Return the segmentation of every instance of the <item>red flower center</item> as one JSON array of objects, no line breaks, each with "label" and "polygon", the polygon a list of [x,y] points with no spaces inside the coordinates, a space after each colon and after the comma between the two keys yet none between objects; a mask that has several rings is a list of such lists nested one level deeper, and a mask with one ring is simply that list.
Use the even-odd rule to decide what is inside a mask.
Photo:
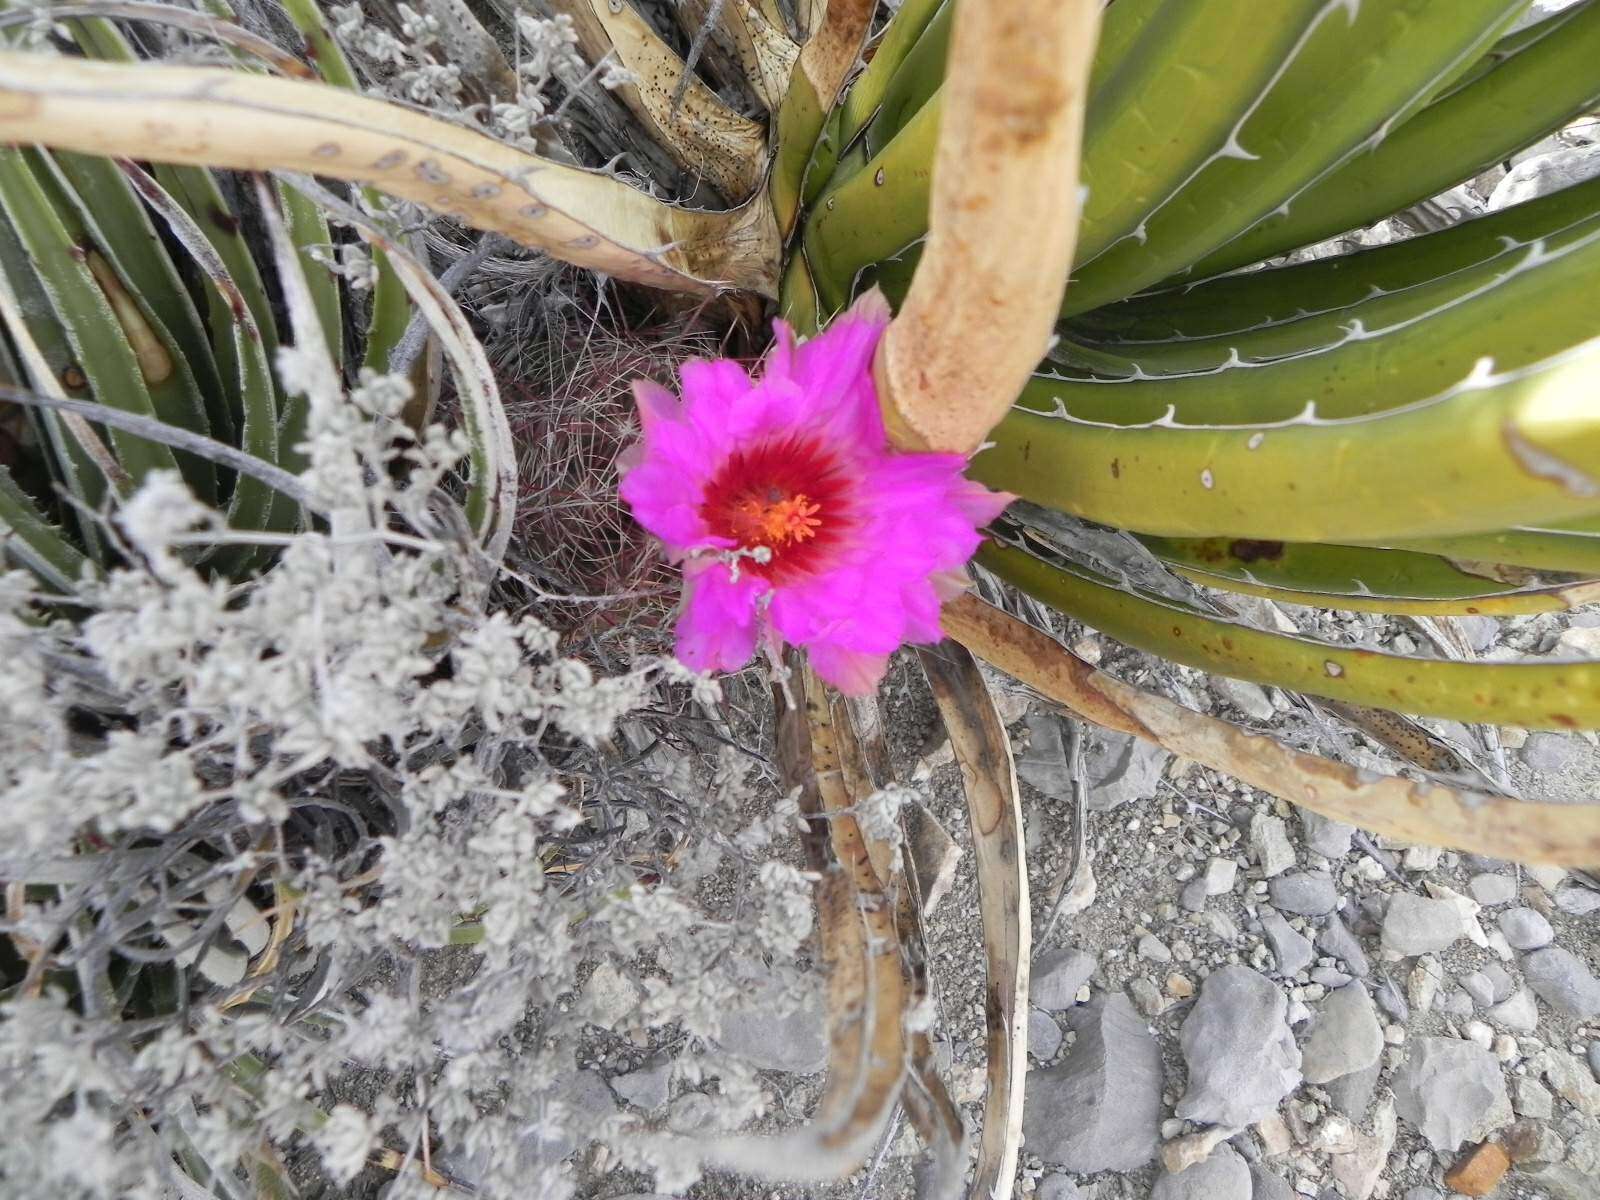
[{"label": "red flower center", "polygon": [[817,442],[798,434],[734,451],[707,486],[700,512],[714,534],[733,540],[742,551],[767,550],[765,563],[751,556],[740,567],[777,583],[812,573],[824,564],[853,528],[848,480],[833,457]]}]

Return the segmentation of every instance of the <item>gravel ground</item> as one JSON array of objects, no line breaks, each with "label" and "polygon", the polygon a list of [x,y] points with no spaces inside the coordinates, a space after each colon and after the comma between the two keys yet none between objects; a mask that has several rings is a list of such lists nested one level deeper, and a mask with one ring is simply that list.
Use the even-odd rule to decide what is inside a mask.
[{"label": "gravel ground", "polygon": [[[1321,820],[1227,778],[1135,743],[1091,734],[1089,840],[1096,896],[1034,947],[1038,1008],[1032,1014],[1033,1067],[1018,1194],[1054,1200],[1276,1200],[1289,1197],[1435,1199],[1462,1194],[1549,1200],[1600,1197],[1600,896],[1580,876],[1386,841]],[[984,966],[975,877],[968,851],[927,927],[948,1083],[975,1131],[981,1109],[984,1063]],[[1035,930],[1043,930],[1045,898],[1071,847],[1071,806],[1047,767],[1054,713],[1004,686],[1000,693],[1022,775]],[[910,663],[901,663],[884,692],[897,772],[919,786],[938,821],[965,843],[964,800],[929,697]],[[1159,663],[1086,634],[1076,647],[1120,674],[1247,725],[1296,728],[1286,698]],[[1588,735],[1548,737],[1509,731],[1503,742],[1511,783],[1522,796],[1578,802],[1600,799],[1600,750]],[[901,1119],[870,1166],[840,1184],[800,1186],[711,1175],[687,1194],[704,1198],[913,1196],[919,1145]],[[1600,613],[1466,627],[1489,659],[1594,651]],[[767,1073],[771,1131],[806,1113],[821,1092],[821,1075]],[[1352,616],[1319,634],[1409,650],[1418,642],[1403,626]],[[744,1032],[753,1047],[790,1040],[814,1054],[817,1030],[794,1017]],[[628,1196],[626,1176],[590,1176],[595,1197]],[[1433,729],[1470,749],[1469,730],[1437,722]],[[1353,737],[1347,752],[1377,762],[1377,748]]]}]

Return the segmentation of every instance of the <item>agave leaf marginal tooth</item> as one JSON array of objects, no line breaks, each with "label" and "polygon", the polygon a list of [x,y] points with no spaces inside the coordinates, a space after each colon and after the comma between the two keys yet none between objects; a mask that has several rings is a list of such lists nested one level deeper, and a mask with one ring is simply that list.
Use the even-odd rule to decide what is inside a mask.
[{"label": "agave leaf marginal tooth", "polygon": [[[1224,0],[1182,6],[1190,22],[1207,15],[1210,25],[1193,26],[1190,42],[1170,48],[1180,61],[1211,64],[1200,85],[1151,44],[1151,61],[1161,78],[1130,92],[1122,109],[1137,122],[1148,112],[1155,128],[1176,128],[1181,134],[1161,142],[1161,156],[1129,153],[1142,143],[1115,136],[1115,121],[1096,122],[1102,152],[1085,156],[1085,178],[1091,194],[1083,241],[1062,315],[1071,315],[1132,294],[1176,273],[1225,244],[1390,133],[1479,56],[1523,7],[1518,0],[1405,0],[1384,4],[1297,0],[1265,11]],[[1132,158],[1141,178],[1121,189],[1115,183]],[[1184,127],[1203,121],[1204,136],[1181,136]],[[1217,39],[1231,39],[1233,51],[1217,56]],[[1132,88],[1132,76],[1117,81]]]},{"label": "agave leaf marginal tooth", "polygon": [[1050,406],[1061,381],[1037,377],[1018,408],[995,429],[992,446],[974,459],[972,473],[986,483],[1097,522],[1165,536],[1224,536],[1287,541],[1381,543],[1588,517],[1600,510],[1600,484],[1579,465],[1600,461],[1600,417],[1585,398],[1600,356],[1600,338],[1536,364],[1502,373],[1486,358],[1446,389],[1381,412],[1329,419],[1308,404],[1304,412],[1261,424],[1184,425],[1164,413],[1140,426],[1087,421]]},{"label": "agave leaf marginal tooth", "polygon": [[1079,568],[1049,563],[1019,548],[991,544],[980,551],[979,563],[1026,592],[1118,640],[1199,669],[1362,706],[1462,721],[1553,729],[1600,727],[1600,662],[1479,663],[1398,656],[1268,632],[1177,605],[1123,591]]},{"label": "agave leaf marginal tooth", "polygon": [[704,293],[726,287],[775,294],[778,262],[777,231],[764,201],[720,213],[674,208],[612,178],[550,162],[436,118],[322,85],[202,68],[40,61],[37,55],[0,54],[0,137],[10,133],[81,152],[131,154],[165,161],[256,170],[295,170],[361,181],[578,264],[665,289]]},{"label": "agave leaf marginal tooth", "polygon": [[1600,218],[1600,179],[1595,179],[1428,234],[1351,253],[1148,292],[1074,318],[1064,329],[1110,349],[1127,344],[1135,354],[1139,345],[1248,332],[1347,309],[1373,298],[1431,283],[1517,248]]},{"label": "agave leaf marginal tooth", "polygon": [[1337,609],[1421,616],[1474,615],[1505,616],[1528,613],[1566,611],[1600,598],[1600,581],[1544,582],[1529,572],[1494,563],[1474,572],[1441,556],[1392,549],[1221,538],[1181,539],[1146,537],[1141,540],[1160,558],[1184,577],[1200,585],[1288,603]]},{"label": "agave leaf marginal tooth", "polygon": [[1600,861],[1600,806],[1529,802],[1379,775],[1286,747],[1271,737],[1253,734],[1106,675],[1075,656],[1049,635],[969,595],[946,606],[942,619],[947,633],[979,657],[1095,724],[1149,741],[1316,813],[1409,843],[1444,846],[1518,862],[1575,866]]},{"label": "agave leaf marginal tooth", "polygon": [[753,195],[763,177],[767,157],[763,127],[728,108],[710,88],[691,75],[680,96],[685,64],[630,4],[614,6],[607,0],[553,0],[553,9],[572,18],[581,49],[591,62],[613,59],[636,76],[636,81],[622,84],[613,90],[687,173],[704,178],[726,199],[737,203]]},{"label": "agave leaf marginal tooth", "polygon": [[966,4],[957,10],[950,54],[963,68],[947,79],[942,95],[927,237],[910,289],[876,350],[872,372],[891,439],[902,448],[972,453],[1007,409],[1048,345],[1077,234],[1078,164],[1086,96],[1101,7],[1095,0],[1014,0],[1009,4]]},{"label": "agave leaf marginal tooth", "polygon": [[973,841],[986,955],[987,1089],[972,1195],[1004,1200],[1011,1195],[1020,1144],[1027,1062],[1027,1034],[1031,933],[1031,915],[1020,796],[1009,739],[989,687],[969,650],[948,640],[934,647],[919,649],[918,656],[948,733],[962,777]]},{"label": "agave leaf marginal tooth", "polygon": [[1278,212],[1188,267],[1184,273],[1201,279],[1372,222],[1468,179],[1600,103],[1600,79],[1593,67],[1600,50],[1600,4],[1590,1],[1548,36],[1532,42],[1453,95],[1426,108],[1392,130],[1378,144],[1317,180]]}]

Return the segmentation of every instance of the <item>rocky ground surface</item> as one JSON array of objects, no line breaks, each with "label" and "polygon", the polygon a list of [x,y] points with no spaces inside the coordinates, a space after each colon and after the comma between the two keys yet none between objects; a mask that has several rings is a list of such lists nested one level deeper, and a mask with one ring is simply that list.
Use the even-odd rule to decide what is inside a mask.
[{"label": "rocky ground surface", "polygon": [[[1091,732],[1087,750],[1092,900],[1034,946],[1027,1117],[1017,1193],[1042,1200],[1439,1200],[1456,1196],[1559,1200],[1600,1199],[1600,894],[1583,875],[1392,842],[1306,812],[1139,742]],[[976,886],[969,850],[957,862],[951,889],[930,915],[928,937],[948,1082],[976,1130],[984,1083],[984,969]],[[1060,757],[1061,717],[1027,696],[1001,691],[1022,779],[1035,925],[1070,849],[1070,800]],[[725,1041],[763,1069],[773,1129],[803,1117],[820,1093],[824,1052],[819,1009],[741,1020]],[[1161,664],[1086,633],[1074,647],[1125,678],[1159,687],[1186,703],[1257,729],[1317,729],[1286,695]],[[960,784],[921,681],[907,668],[885,690],[897,765],[960,844],[967,840]],[[1529,798],[1600,802],[1600,751],[1593,736],[1508,732],[1498,748],[1511,791]],[[913,1196],[920,1146],[900,1119],[869,1166],[841,1184],[801,1187],[712,1175],[688,1194],[698,1197]],[[1463,623],[1472,651],[1491,660],[1600,653],[1600,613]],[[597,1112],[622,1103],[691,1129],[695,1092],[671,1095],[661,1061],[634,1068],[626,1052],[589,1077]],[[1416,651],[1416,631],[1366,617],[1304,618],[1323,636]],[[1494,773],[1496,757],[1461,726],[1430,723]],[[1377,748],[1346,734],[1345,756],[1378,764]],[[616,1175],[596,1181],[595,1196],[625,1195]]]}]

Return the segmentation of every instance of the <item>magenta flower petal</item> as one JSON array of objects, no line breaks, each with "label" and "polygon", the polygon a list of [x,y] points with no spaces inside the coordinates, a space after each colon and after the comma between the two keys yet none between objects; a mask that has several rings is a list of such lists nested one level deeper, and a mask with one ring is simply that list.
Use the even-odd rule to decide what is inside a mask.
[{"label": "magenta flower petal", "polygon": [[938,641],[940,604],[965,588],[964,567],[982,540],[978,531],[1013,499],[965,478],[962,455],[896,453],[887,443],[870,367],[888,316],[887,305],[873,292],[820,335],[799,345],[782,322],[758,380],[730,359],[684,365],[681,402],[652,383],[635,386],[643,430],[641,441],[618,459],[622,498],[675,559],[684,561],[685,589],[678,629],[678,657],[700,670],[734,670],[747,663],[763,637],[805,647],[818,674],[848,694],[867,694],[880,682],[890,654],[906,643]]},{"label": "magenta flower petal", "polygon": [[734,671],[746,665],[754,653],[759,631],[757,616],[758,599],[769,587],[766,581],[743,571],[736,580],[727,565],[712,561],[693,564],[686,570],[684,602],[676,629],[678,658],[692,669],[704,671]]}]

